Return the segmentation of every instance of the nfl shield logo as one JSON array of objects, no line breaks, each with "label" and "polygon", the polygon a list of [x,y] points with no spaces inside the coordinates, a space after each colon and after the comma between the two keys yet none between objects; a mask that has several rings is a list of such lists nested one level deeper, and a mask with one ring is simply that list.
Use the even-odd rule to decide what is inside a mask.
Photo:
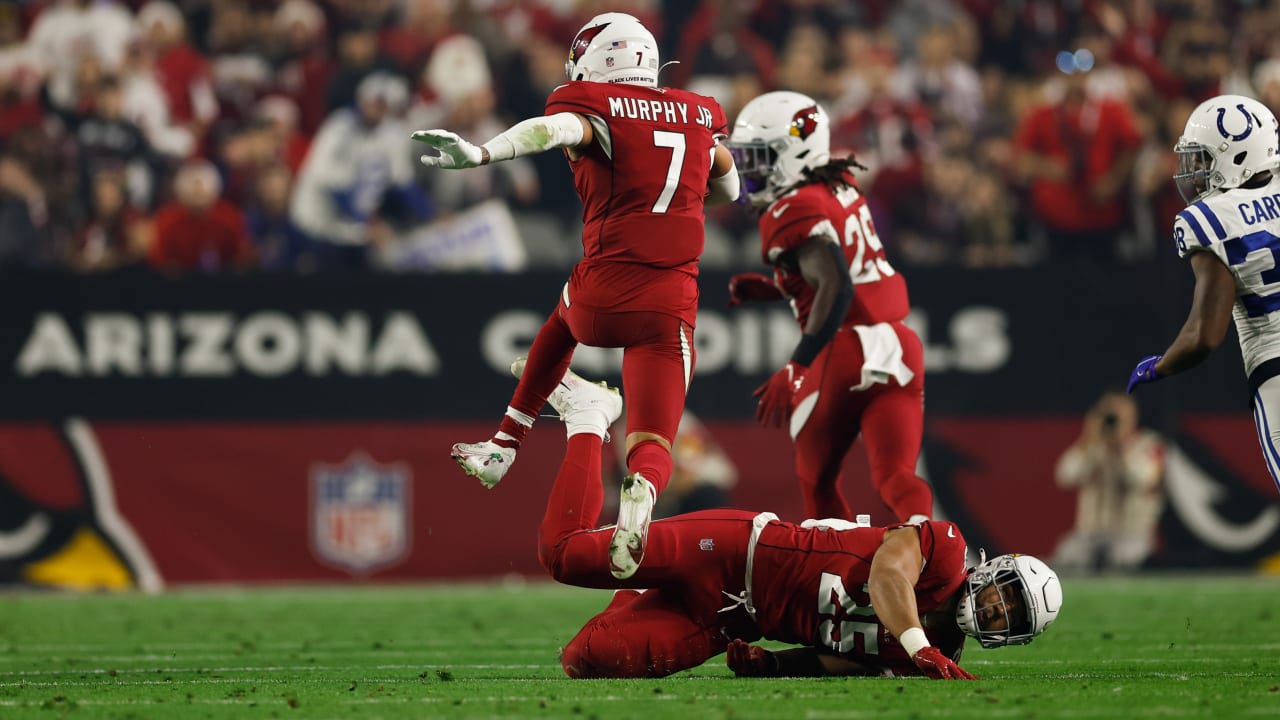
[{"label": "nfl shield logo", "polygon": [[401,464],[381,465],[358,452],[339,465],[314,464],[310,474],[311,496],[311,542],[313,553],[323,562],[346,570],[356,575],[368,575],[372,570],[398,564],[407,556],[410,544],[409,469]]},{"label": "nfl shield logo", "polygon": [[615,64],[615,59],[611,56],[606,56],[605,61],[606,66],[612,68]]}]

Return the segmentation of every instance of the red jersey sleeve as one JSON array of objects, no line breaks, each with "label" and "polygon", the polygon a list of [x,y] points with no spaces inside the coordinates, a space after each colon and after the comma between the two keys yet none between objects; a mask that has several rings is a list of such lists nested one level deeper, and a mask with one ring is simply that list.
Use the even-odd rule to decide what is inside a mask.
[{"label": "red jersey sleeve", "polygon": [[919,525],[921,548],[925,563],[916,586],[917,599],[931,599],[935,606],[940,605],[961,587],[967,575],[967,544],[955,523],[941,521],[926,521]]},{"label": "red jersey sleeve", "polygon": [[603,117],[607,117],[607,108],[603,106],[606,98],[595,88],[591,88],[592,83],[578,82],[570,82],[555,88],[548,97],[543,115],[552,115],[562,112],[568,112]]},{"label": "red jersey sleeve", "polygon": [[759,224],[762,240],[762,258],[765,263],[773,265],[779,255],[797,249],[807,242],[814,227],[828,219],[825,210],[814,194],[802,191],[783,196],[768,207],[761,216]]},{"label": "red jersey sleeve", "polygon": [[717,141],[727,139],[730,133],[730,127],[725,113],[722,107],[713,99],[709,99],[709,103],[713,114],[713,125],[712,130],[713,136]]},{"label": "red jersey sleeve", "polygon": [[173,206],[165,205],[158,210],[153,219],[153,237],[148,250],[148,260],[153,266],[163,267],[178,263],[175,245],[177,214]]}]

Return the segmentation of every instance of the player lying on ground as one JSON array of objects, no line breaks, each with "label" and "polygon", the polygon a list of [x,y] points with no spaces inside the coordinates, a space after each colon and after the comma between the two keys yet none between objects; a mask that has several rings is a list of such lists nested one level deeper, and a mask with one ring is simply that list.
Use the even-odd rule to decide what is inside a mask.
[{"label": "player lying on ground", "polygon": [[[935,678],[974,678],[956,664],[967,634],[989,647],[1027,643],[1056,619],[1063,599],[1057,575],[1040,561],[1026,555],[1003,555],[967,569],[965,541],[954,523],[937,521],[881,527],[860,526],[843,520],[784,522],[772,514],[727,509],[696,512],[655,521],[650,525],[646,560],[631,578],[620,580],[612,575],[605,560],[610,528],[596,526],[603,501],[601,454],[606,429],[622,412],[619,392],[568,373],[549,399],[566,424],[569,442],[539,530],[539,558],[556,580],[574,586],[618,589],[606,610],[591,619],[562,650],[564,672],[575,678],[653,678],[695,667],[728,649],[730,665],[739,675],[922,674]],[[762,638],[805,646],[775,654],[747,644]]]},{"label": "player lying on ground", "polygon": [[693,333],[698,302],[698,261],[704,246],[704,206],[736,200],[740,186],[731,155],[719,142],[727,132],[727,120],[715,99],[658,85],[659,53],[652,34],[633,16],[607,12],[586,23],[572,42],[566,69],[569,82],[556,88],[547,100],[545,117],[527,119],[479,147],[446,130],[418,131],[412,137],[440,151],[422,158],[423,164],[445,168],[466,168],[563,147],[584,207],[583,259],[575,266],[551,314],[533,341],[526,367],[496,434],[485,442],[454,444],[452,456],[465,472],[492,488],[514,463],[519,445],[567,368],[578,344],[624,349],[623,384],[635,399],[628,409],[626,446],[628,475],[624,478],[617,526],[608,550],[617,577],[629,577],[641,561],[654,501],[670,481],[674,465],[669,449],[678,427],[694,365]]}]

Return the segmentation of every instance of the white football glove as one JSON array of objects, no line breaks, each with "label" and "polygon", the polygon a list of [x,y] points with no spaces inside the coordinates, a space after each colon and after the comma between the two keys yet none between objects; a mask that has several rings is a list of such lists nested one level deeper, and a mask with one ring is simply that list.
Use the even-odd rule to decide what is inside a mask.
[{"label": "white football glove", "polygon": [[438,167],[446,169],[462,169],[480,166],[483,158],[481,148],[463,139],[455,133],[446,130],[437,129],[433,130],[415,131],[410,138],[426,144],[439,151],[439,155],[422,155],[419,162],[428,167]]}]

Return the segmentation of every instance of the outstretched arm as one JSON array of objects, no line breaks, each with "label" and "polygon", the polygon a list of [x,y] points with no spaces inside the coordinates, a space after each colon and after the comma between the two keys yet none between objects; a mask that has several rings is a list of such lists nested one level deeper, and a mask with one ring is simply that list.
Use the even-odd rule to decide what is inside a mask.
[{"label": "outstretched arm", "polygon": [[881,674],[881,668],[856,661],[812,647],[801,647],[774,652],[735,638],[726,649],[727,666],[739,677],[801,677],[840,676],[872,676]]},{"label": "outstretched arm", "polygon": [[1214,254],[1202,251],[1191,254],[1190,261],[1196,279],[1192,305],[1187,319],[1175,340],[1155,365],[1155,370],[1162,376],[1172,375],[1192,368],[1202,362],[1224,339],[1231,321],[1231,313],[1236,297],[1235,278],[1225,264]]},{"label": "outstretched arm", "polygon": [[423,155],[420,159],[424,165],[449,169],[464,169],[507,160],[556,148],[578,148],[590,144],[594,136],[589,121],[578,113],[562,112],[551,115],[530,118],[519,123],[481,145],[474,145],[448,130],[438,129],[413,132],[411,138],[435,148],[440,155]]},{"label": "outstretched arm", "polygon": [[919,580],[924,563],[918,526],[906,526],[887,531],[872,560],[868,580],[868,593],[877,616],[886,628],[895,635],[918,668],[932,679],[976,679],[930,644],[923,629],[915,596],[915,584]]},{"label": "outstretched arm", "polygon": [[[923,566],[923,561],[918,528],[913,525],[887,531],[872,560],[868,580],[868,593],[877,616],[888,630],[896,637],[901,638],[907,630],[916,629],[923,633],[915,595],[915,584],[919,579]],[[907,647],[909,653],[913,650]]]},{"label": "outstretched arm", "polygon": [[1199,364],[1223,341],[1231,320],[1231,311],[1236,298],[1235,277],[1219,257],[1207,251],[1193,252],[1189,259],[1196,279],[1192,305],[1187,318],[1178,335],[1164,354],[1146,357],[1132,371],[1127,388],[1131,394],[1137,385],[1153,382],[1192,368]]}]

